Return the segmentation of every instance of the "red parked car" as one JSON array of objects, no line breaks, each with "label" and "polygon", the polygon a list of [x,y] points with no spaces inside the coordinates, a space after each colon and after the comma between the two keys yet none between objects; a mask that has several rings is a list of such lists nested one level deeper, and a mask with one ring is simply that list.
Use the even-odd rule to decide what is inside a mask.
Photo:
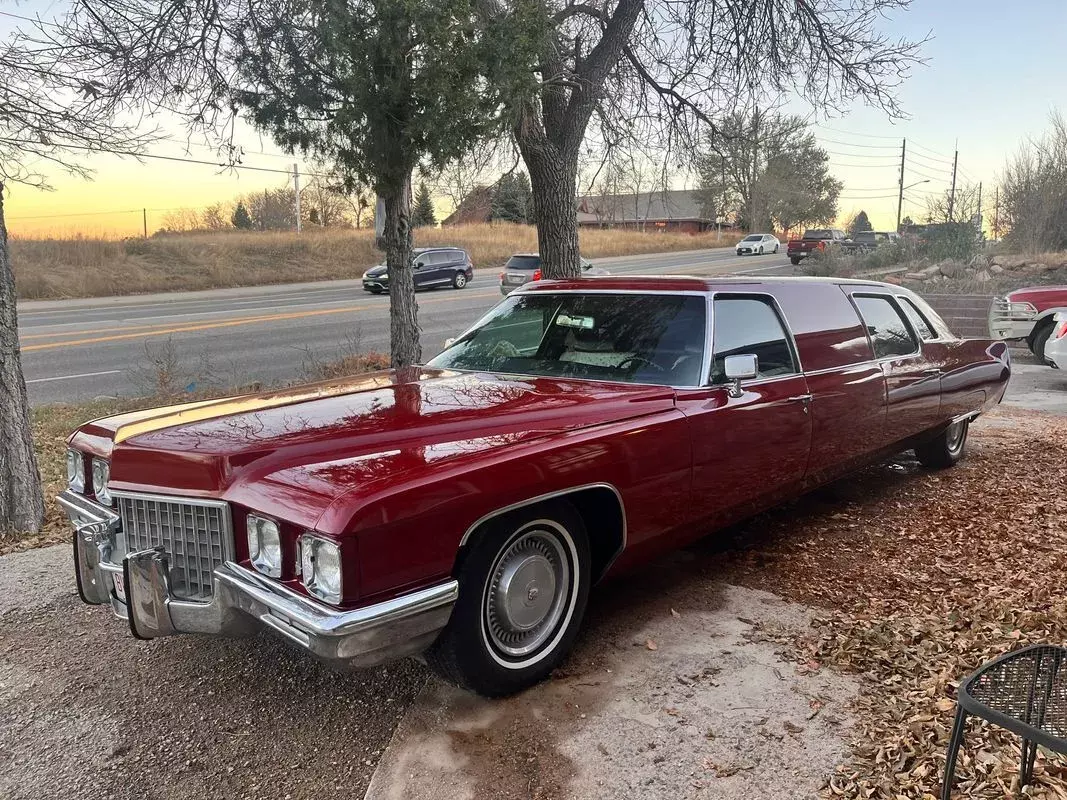
[{"label": "red parked car", "polygon": [[326,661],[361,666],[420,651],[438,674],[486,695],[511,693],[545,677],[575,642],[592,585],[604,578],[888,455],[912,448],[928,467],[949,467],[964,454],[969,421],[1000,400],[1011,370],[1004,342],[958,339],[920,297],[896,285],[832,279],[603,278],[533,283],[514,292],[424,367],[380,372],[283,391],[116,416],[85,424],[69,438],[69,487],[59,498],[74,524],[77,583],[85,602],[109,605],[139,639],[184,632],[236,635],[265,626]]},{"label": "red parked car", "polygon": [[990,335],[995,339],[1025,340],[1030,351],[1043,363],[1045,359],[1045,345],[1053,331],[1055,315],[1059,312],[1067,312],[1067,286],[1038,286],[1018,289],[1004,296],[995,298],[990,309],[989,319]]}]

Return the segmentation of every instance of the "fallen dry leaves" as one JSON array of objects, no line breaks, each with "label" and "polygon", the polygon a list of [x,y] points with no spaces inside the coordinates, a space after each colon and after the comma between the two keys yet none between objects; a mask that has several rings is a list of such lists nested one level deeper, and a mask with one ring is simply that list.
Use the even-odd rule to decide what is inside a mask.
[{"label": "fallen dry leaves", "polygon": [[[955,469],[926,473],[906,459],[869,471],[799,503],[801,507],[766,514],[740,529],[738,546],[724,555],[727,580],[756,586],[824,609],[802,641],[779,638],[803,671],[821,665],[862,675],[864,688],[856,709],[859,724],[850,762],[837,770],[824,789],[824,797],[865,798],[936,798],[939,793],[958,682],[983,663],[1008,650],[1036,642],[1067,644],[1067,418],[1003,409],[972,428],[969,458]],[[973,719],[956,769],[955,797],[1004,798],[1018,787],[1018,738]],[[1029,796],[1067,799],[1067,767],[1059,756],[1040,756]]]}]

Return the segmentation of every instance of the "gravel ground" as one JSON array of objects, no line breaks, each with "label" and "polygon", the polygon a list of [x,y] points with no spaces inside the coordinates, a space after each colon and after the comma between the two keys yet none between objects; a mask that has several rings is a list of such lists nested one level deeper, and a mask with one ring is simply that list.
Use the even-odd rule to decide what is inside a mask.
[{"label": "gravel ground", "polygon": [[504,701],[488,701],[431,681],[405,717],[377,771],[365,800],[464,800],[489,797],[510,800],[570,798],[683,798],[727,800],[798,800],[814,796],[844,754],[851,721],[846,710],[859,691],[856,679],[785,663],[765,636],[791,636],[811,625],[807,610],[765,592],[721,584],[702,574],[702,560],[684,552],[660,561],[637,581],[621,581],[596,596],[578,649],[552,680]]},{"label": "gravel ground", "polygon": [[74,592],[69,547],[59,546],[0,558],[0,797],[10,800],[64,800],[68,798],[317,798],[361,795],[399,719],[426,679],[424,668],[410,660],[380,669],[351,673],[335,673],[270,636],[235,641],[180,636],[148,643],[136,641],[104,608],[84,606]]}]

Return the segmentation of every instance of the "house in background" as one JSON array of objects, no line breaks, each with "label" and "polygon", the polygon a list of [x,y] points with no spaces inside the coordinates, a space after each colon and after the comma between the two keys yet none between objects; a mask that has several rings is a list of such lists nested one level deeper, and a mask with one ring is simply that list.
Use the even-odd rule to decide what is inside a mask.
[{"label": "house in background", "polygon": [[590,195],[580,198],[578,206],[578,224],[583,227],[622,228],[656,232],[674,231],[695,234],[716,228],[716,222],[713,216],[705,213],[696,190],[663,190],[636,194]]}]

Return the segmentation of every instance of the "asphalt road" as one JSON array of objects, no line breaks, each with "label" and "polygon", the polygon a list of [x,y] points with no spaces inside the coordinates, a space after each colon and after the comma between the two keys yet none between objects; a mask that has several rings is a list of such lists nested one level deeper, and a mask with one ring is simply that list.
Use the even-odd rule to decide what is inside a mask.
[{"label": "asphalt road", "polygon": [[[19,304],[20,332],[24,367],[31,403],[72,402],[98,397],[143,394],[152,390],[152,358],[163,358],[179,375],[179,385],[213,383],[227,386],[300,380],[310,359],[329,360],[351,349],[354,340],[361,351],[389,351],[388,297],[367,295],[356,280],[62,301],[28,301]],[[438,290],[418,294],[423,351],[427,359],[440,350],[445,339],[455,335],[500,300],[497,270],[479,270],[466,290]],[[713,274],[789,272],[788,260],[783,254],[738,258],[730,248],[596,260],[612,274]]]}]

